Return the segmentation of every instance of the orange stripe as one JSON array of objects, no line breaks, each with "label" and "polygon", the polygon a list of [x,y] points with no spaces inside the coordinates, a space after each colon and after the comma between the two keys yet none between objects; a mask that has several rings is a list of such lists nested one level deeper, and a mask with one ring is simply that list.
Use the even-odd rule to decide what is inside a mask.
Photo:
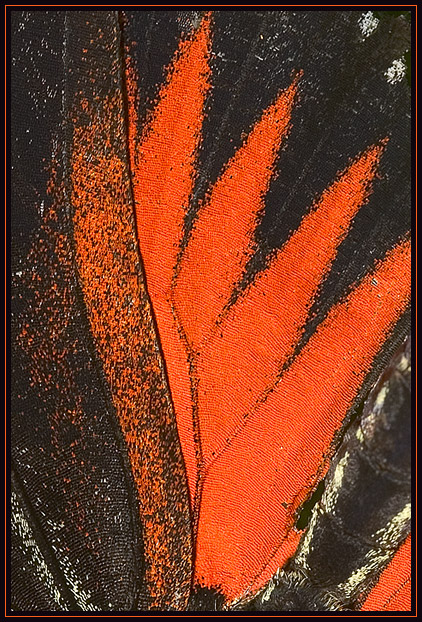
[{"label": "orange stripe", "polygon": [[90,120],[85,124],[76,116],[71,160],[72,202],[74,209],[74,234],[77,264],[91,328],[126,444],[134,480],[137,488],[142,525],[147,584],[150,594],[150,605],[160,609],[185,608],[189,593],[191,569],[191,537],[189,507],[182,457],[179,452],[177,432],[156,339],[151,312],[139,266],[126,156],[121,97],[118,93],[109,97],[93,112],[87,102],[83,103],[84,116]]},{"label": "orange stripe", "polygon": [[208,60],[210,40],[210,19],[206,17],[192,39],[181,42],[173,62],[169,70],[166,84],[161,88],[157,102],[138,147],[133,143],[130,150],[135,153],[134,190],[138,236],[148,279],[148,287],[153,297],[168,295],[181,239],[184,219],[196,175],[195,164],[203,117],[204,100],[209,86],[209,71]]},{"label": "orange stripe", "polygon": [[339,244],[344,239],[353,218],[369,194],[383,148],[375,145],[353,162],[333,185],[325,191],[310,213],[303,220],[299,228],[279,252],[269,268],[259,275],[247,292],[232,308],[218,330],[218,337],[207,341],[198,363],[199,387],[199,413],[205,465],[220,452],[234,428],[240,424],[263,393],[274,385],[281,368],[291,353],[300,335],[321,281],[331,266]]},{"label": "orange stripe", "polygon": [[389,564],[382,574],[378,582],[372,590],[364,603],[362,611],[411,611],[411,535],[409,535],[398,550]]},{"label": "orange stripe", "polygon": [[203,490],[197,542],[196,575],[201,585],[221,586],[228,598],[238,597],[253,584],[256,588],[263,584],[269,565],[277,566],[286,561],[282,553],[283,544],[295,521],[295,512],[321,476],[334,434],[341,426],[378,351],[410,301],[410,242],[406,241],[397,245],[355,289],[346,299],[334,307],[284,375],[275,389],[232,439],[228,447],[212,465],[205,479]]},{"label": "orange stripe", "polygon": [[202,209],[181,262],[174,296],[175,306],[180,322],[193,349],[197,349],[200,343],[207,335],[230,298],[233,286],[239,277],[253,249],[251,241],[257,222],[257,214],[263,209],[265,196],[273,173],[274,163],[282,140],[288,132],[294,99],[297,89],[298,75],[290,87],[279,95],[278,99],[264,112],[260,121],[255,125],[246,141],[229,162],[224,172],[214,186]]},{"label": "orange stripe", "polygon": [[199,28],[190,39],[181,42],[168,73],[166,84],[161,88],[158,99],[140,143],[136,144],[136,128],[135,91],[133,71],[127,74],[129,102],[129,133],[138,238],[147,276],[147,284],[157,321],[161,342],[167,365],[169,380],[187,472],[192,502],[195,493],[197,474],[197,453],[192,416],[191,390],[189,370],[185,347],[178,334],[170,305],[170,289],[183,230],[183,224],[196,174],[195,164],[200,141],[204,102],[209,86],[210,15],[206,15]]}]

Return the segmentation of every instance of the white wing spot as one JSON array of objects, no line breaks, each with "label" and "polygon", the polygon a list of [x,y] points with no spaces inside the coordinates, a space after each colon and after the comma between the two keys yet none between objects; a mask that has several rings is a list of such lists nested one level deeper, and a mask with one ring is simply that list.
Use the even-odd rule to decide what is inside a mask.
[{"label": "white wing spot", "polygon": [[384,74],[386,78],[388,83],[394,84],[402,80],[406,73],[406,66],[404,58],[400,58],[393,61],[392,65],[388,68]]},{"label": "white wing spot", "polygon": [[378,394],[375,402],[375,406],[379,409],[381,409],[384,405],[388,392],[388,387],[384,385],[381,389]]},{"label": "white wing spot", "polygon": [[326,507],[328,511],[332,511],[338,499],[338,497],[342,487],[345,470],[347,466],[350,455],[349,451],[346,451],[336,466],[331,482],[325,493],[324,500]]},{"label": "white wing spot", "polygon": [[360,426],[359,426],[356,432],[356,436],[357,440],[361,443],[363,443],[365,439],[363,432]]},{"label": "white wing spot", "polygon": [[399,371],[403,372],[410,371],[410,361],[405,354],[403,354],[398,365],[398,367]]},{"label": "white wing spot", "polygon": [[365,39],[373,33],[377,27],[379,23],[379,19],[374,15],[372,11],[367,12],[362,14],[361,18],[359,20],[359,24],[363,38]]}]

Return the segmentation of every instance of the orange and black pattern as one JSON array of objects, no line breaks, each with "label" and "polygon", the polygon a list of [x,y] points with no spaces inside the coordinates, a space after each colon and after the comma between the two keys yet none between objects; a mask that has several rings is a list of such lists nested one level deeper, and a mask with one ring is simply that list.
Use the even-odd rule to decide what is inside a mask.
[{"label": "orange and black pattern", "polygon": [[[314,509],[310,523],[293,558],[252,602],[247,603],[246,609],[269,610],[305,610],[314,611],[360,609],[367,610],[381,610],[410,609],[410,509],[411,457],[408,450],[409,444],[411,349],[409,339],[398,350],[365,401],[362,416],[354,421],[348,430],[324,480],[321,499]],[[390,566],[370,594],[374,574],[391,560]],[[392,516],[391,521],[386,521],[386,516]]]},{"label": "orange and black pattern", "polygon": [[[409,89],[404,58],[411,43],[407,16],[357,11],[60,11],[11,11],[12,35],[12,460],[11,605],[13,612],[245,610],[410,610],[410,487],[408,475],[411,445],[409,435],[390,430],[410,430],[408,387],[410,380],[410,345],[405,369],[400,348],[409,332],[411,283]],[[406,470],[406,481],[361,466],[387,454],[389,463]],[[401,410],[380,383],[368,393],[399,347],[389,368]],[[302,519],[324,484],[324,496],[313,508],[309,525]],[[347,536],[351,524],[358,525],[352,547]],[[342,550],[350,552],[341,565],[337,558]]]}]

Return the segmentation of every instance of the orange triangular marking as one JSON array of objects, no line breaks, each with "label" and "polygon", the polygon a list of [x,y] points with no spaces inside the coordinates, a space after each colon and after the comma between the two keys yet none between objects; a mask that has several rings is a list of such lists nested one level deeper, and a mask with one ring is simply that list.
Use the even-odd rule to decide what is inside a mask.
[{"label": "orange triangular marking", "polygon": [[198,375],[200,379],[198,398],[204,460],[207,465],[221,450],[234,430],[245,418],[262,394],[274,385],[280,370],[287,360],[303,331],[310,307],[314,301],[320,284],[334,260],[339,245],[346,235],[352,220],[368,196],[383,148],[382,144],[370,148],[352,163],[322,195],[296,231],[278,253],[267,270],[260,274],[244,296],[233,305],[214,338],[205,345],[198,363]]},{"label": "orange triangular marking", "polygon": [[229,162],[224,171],[210,192],[203,205],[191,237],[181,261],[174,297],[176,311],[192,349],[196,350],[201,342],[208,334],[230,298],[232,290],[253,250],[252,239],[257,223],[257,214],[263,210],[265,196],[273,173],[275,161],[282,141],[288,133],[293,105],[297,89],[298,74],[293,82],[263,114],[251,131],[246,141]]}]

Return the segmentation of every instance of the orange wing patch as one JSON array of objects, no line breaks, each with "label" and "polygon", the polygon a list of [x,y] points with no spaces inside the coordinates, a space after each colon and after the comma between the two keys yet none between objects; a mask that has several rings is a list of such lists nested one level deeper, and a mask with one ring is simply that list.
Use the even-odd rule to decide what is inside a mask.
[{"label": "orange wing patch", "polygon": [[[147,273],[147,281],[162,342],[194,508],[196,539],[196,579],[201,585],[221,589],[230,601],[260,588],[294,551],[300,535],[294,528],[295,513],[327,468],[327,457],[333,439],[384,342],[408,304],[410,292],[410,242],[400,242],[330,313],[281,378],[280,373],[301,337],[311,306],[357,213],[368,200],[386,142],[385,138],[356,157],[314,204],[298,228],[264,270],[229,309],[228,301],[253,251],[253,237],[281,144],[287,138],[298,93],[300,72],[261,117],[205,197],[185,249],[180,249],[184,218],[192,191],[206,95],[209,85],[210,16],[206,17],[192,37],[181,43],[143,135],[137,137],[136,110],[131,111],[130,143],[139,241]],[[133,76],[128,73],[130,101],[135,101]]]},{"label": "orange wing patch", "polygon": [[234,429],[243,421],[258,400],[263,399],[265,392],[273,387],[280,371],[287,360],[303,331],[309,310],[322,280],[332,264],[339,244],[344,238],[353,218],[368,196],[383,148],[380,144],[371,148],[356,160],[324,194],[264,272],[258,275],[254,283],[230,310],[213,339],[205,345],[198,362],[198,374],[201,379],[198,392],[199,411],[204,413],[201,423],[201,436],[207,449],[204,460],[207,465],[221,451]]},{"label": "orange wing patch", "polygon": [[244,144],[229,162],[204,203],[190,240],[182,259],[174,293],[174,308],[193,351],[199,351],[203,342],[212,330],[230,298],[233,287],[251,255],[253,250],[251,242],[257,222],[257,216],[264,206],[263,200],[273,173],[275,160],[281,143],[288,133],[292,107],[297,92],[297,77],[288,89],[280,94],[276,102],[267,109],[252,130]]},{"label": "orange wing patch", "polygon": [[402,242],[346,298],[335,307],[285,373],[263,404],[258,405],[245,424],[239,427],[222,454],[214,462],[206,476],[202,495],[197,544],[196,572],[201,583],[222,586],[226,594],[234,598],[252,586],[258,589],[288,559],[283,548],[285,539],[294,529],[296,511],[328,467],[324,457],[329,449],[335,432],[340,428],[345,415],[351,406],[377,352],[409,302],[410,290],[410,242]]}]

